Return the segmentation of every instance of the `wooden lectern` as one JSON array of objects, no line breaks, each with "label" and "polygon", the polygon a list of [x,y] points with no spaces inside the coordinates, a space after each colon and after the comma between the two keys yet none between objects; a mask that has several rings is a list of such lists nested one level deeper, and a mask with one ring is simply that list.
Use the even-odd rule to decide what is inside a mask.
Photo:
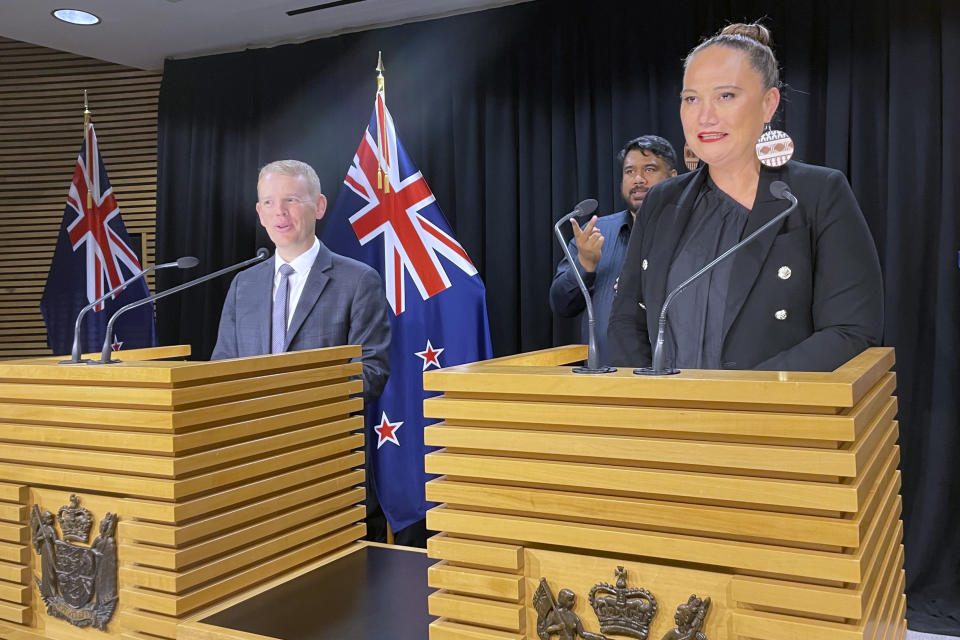
[{"label": "wooden lectern", "polygon": [[831,373],[687,370],[676,376],[640,377],[625,368],[608,375],[577,375],[562,365],[586,358],[586,347],[565,347],[424,373],[424,388],[444,393],[425,401],[425,415],[443,420],[425,430],[425,442],[442,449],[426,455],[426,472],[440,475],[425,486],[428,499],[442,504],[428,512],[427,528],[442,532],[428,541],[429,556],[441,560],[429,569],[429,613],[441,618],[431,625],[430,640],[537,640],[539,631],[552,638],[634,637],[656,640],[899,640],[905,636],[905,612],[899,460],[893,349],[872,347]]},{"label": "wooden lectern", "polygon": [[179,621],[198,610],[348,547],[365,534],[362,416],[349,415],[362,409],[360,371],[360,346],[347,346],[212,362],[193,362],[155,359],[188,356],[189,348],[178,347],[126,352],[122,363],[107,365],[59,365],[56,358],[0,362],[0,637],[6,640],[120,638],[127,640],[174,639]]}]

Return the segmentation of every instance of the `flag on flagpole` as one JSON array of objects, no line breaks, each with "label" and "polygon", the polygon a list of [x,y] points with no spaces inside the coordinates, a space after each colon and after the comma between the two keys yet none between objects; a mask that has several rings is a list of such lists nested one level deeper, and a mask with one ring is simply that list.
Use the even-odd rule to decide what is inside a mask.
[{"label": "flag on flagpole", "polygon": [[335,203],[327,216],[322,239],[331,250],[359,260],[379,270],[391,312],[390,376],[381,398],[366,407],[366,431],[373,483],[383,510],[394,532],[423,519],[428,508],[424,493],[425,482],[423,429],[429,422],[423,418],[423,399],[433,394],[423,391],[422,373],[428,370],[486,359],[492,355],[483,282],[467,254],[455,238],[428,185],[399,140],[393,120],[386,107],[381,74],[372,116]]},{"label": "flag on flagpole", "polygon": [[[93,124],[86,124],[84,139],[69,189],[64,215],[40,307],[47,329],[47,343],[55,354],[69,354],[72,347],[76,316],[81,309],[141,270],[139,260],[132,249],[98,146]],[[104,338],[107,322],[114,311],[129,303],[149,295],[146,283],[141,278],[91,310],[84,319],[80,334],[81,352],[100,352]],[[152,305],[145,305],[121,316],[115,324],[113,350],[156,346],[156,336]]]}]

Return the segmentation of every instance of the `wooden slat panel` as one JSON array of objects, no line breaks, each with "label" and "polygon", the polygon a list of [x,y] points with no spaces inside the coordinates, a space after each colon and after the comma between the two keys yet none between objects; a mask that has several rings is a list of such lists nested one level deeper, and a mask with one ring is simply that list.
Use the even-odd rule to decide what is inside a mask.
[{"label": "wooden slat panel", "polygon": [[784,543],[802,543],[849,547],[859,546],[859,523],[855,520],[722,507],[611,496],[450,481],[444,477],[426,483],[426,496],[429,501],[467,507],[479,507],[503,513],[527,514],[586,522],[591,521],[613,525],[647,527],[662,530],[696,532],[743,539],[774,540]]},{"label": "wooden slat panel", "polygon": [[0,619],[6,620],[20,624],[26,624],[30,619],[30,607],[20,604],[5,602],[0,602]]},{"label": "wooden slat panel", "polygon": [[431,616],[444,617],[467,623],[474,623],[512,631],[521,631],[524,620],[525,605],[518,603],[508,603],[489,600],[460,595],[443,591],[432,593],[428,598],[428,609]]},{"label": "wooden slat panel", "polygon": [[[336,438],[328,441],[262,458],[226,469],[220,469],[182,480],[176,481],[174,498],[179,499],[213,490],[219,487],[266,475],[320,459],[346,453],[363,447],[363,434],[355,434]],[[348,419],[354,423],[355,430],[363,427],[363,416],[356,416]]]},{"label": "wooden slat panel", "polygon": [[517,424],[539,429],[548,429],[552,426],[567,426],[614,433],[655,432],[709,434],[766,438],[778,437],[798,439],[853,441],[861,429],[867,425],[895,388],[895,374],[890,373],[857,405],[846,415],[829,415],[774,413],[752,414],[742,411],[711,411],[700,409],[675,409],[652,407],[594,406],[586,407],[569,403],[509,402],[440,396],[424,400],[424,415],[453,422],[494,426]]},{"label": "wooden slat panel", "polygon": [[7,562],[0,562],[0,580],[4,580],[10,582],[22,584],[26,584],[30,574],[30,569],[28,565],[14,564]]},{"label": "wooden slat panel", "polygon": [[[173,571],[204,561],[246,546],[270,536],[282,533],[297,527],[301,523],[314,519],[323,518],[363,499],[363,488],[358,488],[280,514],[243,527],[231,529],[226,533],[180,549],[173,549],[140,544],[130,547],[133,553],[130,557],[136,558],[138,564],[166,569]],[[357,518],[353,512],[348,512],[354,521],[364,518],[362,514]]]},{"label": "wooden slat panel", "polygon": [[0,502],[0,520],[11,522],[25,522],[27,515],[27,506],[20,504],[13,504]]},{"label": "wooden slat panel", "polygon": [[[422,380],[426,390],[446,392],[449,396],[485,397],[504,400],[520,396],[547,402],[581,400],[604,404],[656,405],[658,401],[666,401],[672,407],[698,406],[703,403],[716,403],[710,408],[730,408],[736,405],[776,408],[779,412],[785,407],[803,407],[818,413],[837,413],[839,409],[854,407],[879,379],[885,376],[894,361],[893,349],[889,347],[873,347],[865,350],[850,363],[834,372],[733,371],[729,370],[685,370],[677,376],[638,378],[628,369],[622,369],[583,385],[584,379],[567,369],[547,366],[512,366],[506,359],[501,363],[479,362],[425,372]],[[537,354],[524,354],[523,357],[533,357]],[[644,399],[636,403],[638,395]]]},{"label": "wooden slat panel", "polygon": [[186,595],[176,596],[135,588],[121,589],[120,597],[130,606],[136,607],[161,614],[181,616],[251,585],[277,575],[294,567],[307,562],[348,544],[364,535],[365,529],[364,524],[358,524],[308,544],[202,587]]},{"label": "wooden slat panel", "polygon": [[[5,243],[17,242],[18,265],[36,276],[25,280],[10,272],[0,270],[0,290],[42,290],[65,207],[67,193],[83,138],[82,89],[88,89],[100,148],[128,231],[145,234],[147,252],[140,257],[143,265],[154,264],[155,211],[145,212],[142,224],[130,225],[127,215],[129,206],[141,201],[155,202],[157,110],[161,74],[135,69],[0,37],[0,203],[0,225]],[[25,314],[0,302],[0,330],[26,319],[32,330],[30,334],[0,331],[0,358],[17,358],[51,354],[45,343],[46,330],[37,305],[39,293]],[[50,233],[12,234],[13,229],[35,230],[48,228]],[[30,215],[29,226],[23,222],[26,209]]]},{"label": "wooden slat panel", "polygon": [[667,465],[695,466],[703,469],[720,468],[828,476],[854,477],[856,473],[856,457],[849,451],[791,447],[718,443],[686,440],[591,434],[510,430],[459,426],[442,423],[424,428],[424,443],[429,446],[445,447],[451,450],[522,454],[601,462],[615,459],[623,463],[645,463],[656,462]]},{"label": "wooden slat panel", "polygon": [[491,480],[533,485],[604,490],[614,487],[618,493],[673,496],[679,498],[736,502],[765,505],[855,513],[859,510],[859,498],[856,486],[841,484],[816,483],[703,473],[690,474],[677,471],[581,464],[543,460],[532,460],[447,453],[442,450],[427,455],[424,460],[427,473],[465,478],[475,481]]},{"label": "wooden slat panel", "polygon": [[28,490],[26,486],[6,483],[0,483],[0,500],[22,504],[25,504],[28,494]]},{"label": "wooden slat panel", "polygon": [[730,615],[730,628],[735,637],[760,638],[767,640],[796,640],[800,638],[807,640],[864,640],[862,634],[857,628],[843,624],[792,617],[772,613],[735,611]]},{"label": "wooden slat panel", "polygon": [[[286,411],[293,407],[317,402],[324,399],[343,399],[350,394],[362,390],[362,380],[351,381],[322,386],[315,388],[275,394],[258,399],[233,401],[216,406],[174,412],[159,410],[116,408],[108,410],[90,407],[41,405],[0,402],[0,413],[5,419],[28,422],[39,422],[87,427],[91,424],[135,430],[153,429],[171,431],[260,415],[261,413]],[[134,395],[128,391],[128,396]]]},{"label": "wooden slat panel", "polygon": [[170,638],[175,638],[177,633],[177,618],[170,617],[124,607],[116,615],[121,624],[126,628]]},{"label": "wooden slat panel", "polygon": [[228,489],[222,489],[177,504],[164,502],[128,499],[126,512],[132,517],[167,523],[181,523],[229,508],[307,483],[320,481],[364,465],[364,453],[360,450],[344,456],[340,456],[292,470],[279,473]]},{"label": "wooden slat panel", "polygon": [[433,588],[444,589],[459,593],[480,596],[484,596],[515,603],[519,603],[523,596],[523,576],[466,567],[455,566],[443,561],[428,568],[428,585]]},{"label": "wooden slat panel", "polygon": [[428,557],[461,564],[471,564],[489,568],[502,569],[513,571],[519,570],[523,565],[523,548],[517,545],[513,545],[460,538],[441,533],[430,538],[427,542]]},{"label": "wooden slat panel", "polygon": [[24,523],[12,523],[0,522],[0,540],[7,542],[20,543],[25,543],[29,541],[30,532],[28,526]]},{"label": "wooden slat panel", "polygon": [[442,618],[431,623],[429,629],[429,640],[522,640],[528,636],[524,634],[513,633],[481,627],[462,624]]},{"label": "wooden slat panel", "polygon": [[7,640],[49,640],[44,634],[36,633],[22,627],[18,628],[11,626],[0,624],[0,638]]},{"label": "wooden slat panel", "polygon": [[185,546],[191,542],[228,530],[254,520],[266,517],[292,507],[306,503],[364,483],[364,470],[356,469],[327,480],[315,481],[296,489],[284,491],[282,493],[186,524],[178,526],[145,522],[134,520],[124,520],[119,525],[119,533],[122,539],[150,541],[157,544],[175,547]]},{"label": "wooden slat panel", "polygon": [[25,604],[29,604],[31,599],[31,586],[23,584],[17,584],[5,581],[0,581],[0,600],[14,603]]},{"label": "wooden slat panel", "polygon": [[[363,426],[362,417],[354,416],[258,438],[230,445],[226,445],[207,451],[177,458],[174,464],[175,474],[179,476],[276,451],[293,447],[301,447],[355,430]],[[362,400],[358,398],[355,402],[356,409],[362,409]]]},{"label": "wooden slat panel", "polygon": [[490,537],[621,554],[633,554],[729,568],[803,578],[859,583],[862,576],[861,555],[833,553],[664,533],[656,533],[605,526],[485,513],[461,511],[441,506],[427,512],[427,529],[481,537]]},{"label": "wooden slat panel", "polygon": [[[365,506],[360,505],[289,530],[279,535],[243,547],[214,560],[181,572],[177,572],[134,566],[120,569],[121,576],[127,583],[174,594],[181,594],[203,583],[250,566],[300,545],[362,520],[365,515]],[[342,502],[348,503],[363,499],[363,489],[358,489],[351,494],[344,496]]]}]

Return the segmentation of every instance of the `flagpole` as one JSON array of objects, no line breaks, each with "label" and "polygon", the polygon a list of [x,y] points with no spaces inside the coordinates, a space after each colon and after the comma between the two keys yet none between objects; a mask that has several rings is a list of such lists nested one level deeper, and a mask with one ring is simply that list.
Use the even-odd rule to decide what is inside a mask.
[{"label": "flagpole", "polygon": [[382,190],[386,193],[390,192],[389,179],[389,174],[386,181],[383,180],[383,152],[382,148],[386,141],[385,128],[386,107],[385,104],[385,80],[383,74],[384,67],[382,61],[382,52],[378,50],[378,61],[376,69],[377,73],[377,90],[378,102],[382,103],[384,112],[382,118],[379,113],[379,104],[378,107],[378,138],[377,142],[378,158],[378,188]]},{"label": "flagpole", "polygon": [[[88,167],[92,167],[91,160],[91,151],[89,143],[89,129],[91,114],[88,104],[88,94],[86,89],[83,90],[84,98],[84,109],[83,113],[84,123],[84,138],[86,150],[86,158]],[[92,193],[88,187],[86,201],[88,211],[93,208]],[[92,169],[87,172],[92,177]]]}]

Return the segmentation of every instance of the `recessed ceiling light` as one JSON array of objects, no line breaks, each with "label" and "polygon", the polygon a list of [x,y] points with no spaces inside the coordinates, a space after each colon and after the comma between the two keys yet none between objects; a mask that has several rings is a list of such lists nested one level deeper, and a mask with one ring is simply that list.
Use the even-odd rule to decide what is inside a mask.
[{"label": "recessed ceiling light", "polygon": [[56,9],[50,13],[57,19],[70,24],[87,26],[92,25],[96,25],[102,21],[99,17],[91,13],[85,11],[72,9]]}]

